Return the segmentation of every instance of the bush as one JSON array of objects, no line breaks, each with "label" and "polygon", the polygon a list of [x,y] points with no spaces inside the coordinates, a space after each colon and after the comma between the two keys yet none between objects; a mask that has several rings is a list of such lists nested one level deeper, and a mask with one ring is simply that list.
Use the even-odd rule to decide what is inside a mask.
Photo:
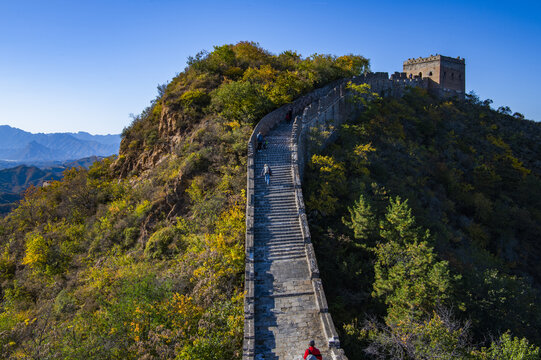
[{"label": "bush", "polygon": [[217,89],[213,96],[212,103],[218,113],[226,119],[231,120],[236,120],[243,123],[253,124],[265,114],[269,112],[272,107],[272,103],[266,95],[262,86],[258,84],[247,82],[232,82],[224,84]]},{"label": "bush", "polygon": [[147,258],[159,259],[168,257],[175,253],[179,253],[180,237],[178,231],[173,227],[165,227],[154,232],[149,239],[145,247],[144,253]]}]

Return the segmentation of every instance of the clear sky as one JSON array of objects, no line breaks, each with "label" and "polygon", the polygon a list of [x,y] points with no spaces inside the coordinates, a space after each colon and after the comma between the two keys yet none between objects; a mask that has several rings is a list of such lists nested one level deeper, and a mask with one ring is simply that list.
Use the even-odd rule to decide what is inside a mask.
[{"label": "clear sky", "polygon": [[401,72],[404,59],[435,54],[466,58],[466,91],[474,90],[482,99],[493,98],[495,107],[506,105],[532,119],[541,121],[541,1],[462,1],[419,0],[401,1],[381,0],[377,1],[351,0],[290,1],[128,0],[0,0],[0,123],[35,132],[87,131],[94,134],[118,133],[131,122],[130,113],[139,114],[157,94],[156,86],[167,82],[186,66],[187,57],[212,46],[246,40],[254,41],[275,54],[291,48],[306,56],[316,52],[339,55],[350,53],[362,55],[370,59],[373,71]]}]

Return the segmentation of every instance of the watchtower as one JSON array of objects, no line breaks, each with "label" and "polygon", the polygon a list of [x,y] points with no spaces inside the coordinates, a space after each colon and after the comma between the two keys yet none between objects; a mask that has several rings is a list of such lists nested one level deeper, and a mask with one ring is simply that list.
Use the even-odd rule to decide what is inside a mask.
[{"label": "watchtower", "polygon": [[403,71],[410,77],[429,78],[428,86],[430,89],[442,90],[442,92],[450,91],[452,92],[465,93],[465,59],[460,57],[454,58],[440,55],[430,56],[431,57],[413,59],[409,59],[403,63]]}]

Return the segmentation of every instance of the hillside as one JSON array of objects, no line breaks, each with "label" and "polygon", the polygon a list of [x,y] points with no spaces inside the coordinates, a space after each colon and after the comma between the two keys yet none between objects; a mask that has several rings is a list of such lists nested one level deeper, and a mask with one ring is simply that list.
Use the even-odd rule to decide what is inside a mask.
[{"label": "hillside", "polygon": [[77,160],[60,163],[54,166],[39,168],[35,166],[30,166],[20,165],[15,167],[0,170],[0,215],[5,215],[15,207],[17,202],[24,196],[23,192],[31,186],[40,186],[46,181],[58,180],[62,178],[64,171],[71,168],[80,167],[89,168],[94,162],[100,159],[95,156]]},{"label": "hillside", "polygon": [[0,160],[12,162],[16,162],[18,164],[33,165],[40,162],[48,162],[72,160],[93,156],[108,156],[119,153],[120,135],[92,135],[84,132],[70,133],[33,134],[7,125],[0,125]]},{"label": "hillside", "polygon": [[362,115],[342,128],[338,140],[321,153],[313,156],[307,170],[304,191],[313,239],[331,312],[341,333],[340,337],[349,359],[383,358],[461,358],[492,359],[539,358],[539,349],[531,344],[541,345],[541,251],[538,240],[541,229],[541,124],[526,120],[518,113],[511,115],[508,108],[490,109],[490,100],[482,101],[472,95],[462,101],[457,99],[437,99],[420,89],[413,89],[401,99],[376,97],[357,87],[364,106]]},{"label": "hillside", "polygon": [[0,342],[6,358],[137,359],[240,359],[242,354],[245,196],[246,144],[254,125],[264,114],[314,89],[336,80],[360,74],[368,69],[368,60],[360,56],[315,55],[305,58],[290,50],[275,56],[253,43],[242,42],[234,45],[216,46],[212,52],[202,52],[189,59],[188,67],[168,84],[158,88],[158,96],[123,133],[119,156],[101,161],[87,170],[68,170],[61,181],[27,194],[21,205],[0,222],[0,269],[2,308],[0,315]]},{"label": "hillside", "polygon": [[[62,180],[42,188],[31,188],[14,211],[0,221],[0,343],[3,359],[238,359],[242,358],[246,164],[246,146],[253,127],[263,115],[319,87],[369,70],[369,61],[361,56],[312,55],[306,58],[290,50],[275,56],[252,42],[219,46],[190,58],[186,69],[167,84],[158,87],[158,95],[122,134],[119,156],[107,158],[86,169],[67,169]],[[378,358],[410,359],[451,358],[478,359],[539,358],[541,320],[538,235],[541,199],[540,127],[505,108],[491,110],[490,103],[469,95],[466,100],[438,99],[419,89],[412,89],[402,99],[380,98],[361,86],[357,100],[363,109],[360,117],[343,126],[335,143],[313,157],[305,173],[304,194],[320,270],[332,315],[349,359]]]}]

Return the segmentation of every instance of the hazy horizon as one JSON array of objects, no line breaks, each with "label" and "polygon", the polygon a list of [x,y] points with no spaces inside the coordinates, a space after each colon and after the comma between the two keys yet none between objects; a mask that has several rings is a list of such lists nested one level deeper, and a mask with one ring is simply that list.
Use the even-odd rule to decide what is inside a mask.
[{"label": "hazy horizon", "polygon": [[97,136],[114,136],[121,135],[121,132],[115,133],[93,133],[86,131],[82,130],[76,131],[64,131],[42,132],[44,131],[36,132],[30,131],[12,125],[6,124],[0,124],[0,127],[4,126],[8,126],[12,128],[24,131],[33,134],[47,134],[45,135],[54,134],[69,134],[86,133],[90,135]]}]

